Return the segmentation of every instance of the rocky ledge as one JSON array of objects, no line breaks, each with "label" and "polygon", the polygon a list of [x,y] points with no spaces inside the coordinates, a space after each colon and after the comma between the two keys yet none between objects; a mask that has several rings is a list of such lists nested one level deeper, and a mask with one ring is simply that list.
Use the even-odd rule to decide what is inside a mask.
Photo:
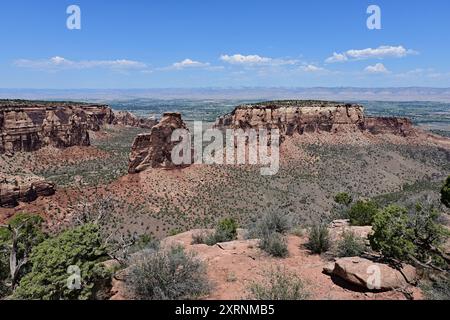
[{"label": "rocky ledge", "polygon": [[171,142],[172,134],[176,129],[187,129],[186,125],[183,121],[180,113],[165,113],[162,119],[157,125],[153,126],[150,133],[141,134],[136,137],[133,143],[129,161],[129,168],[128,170],[131,174],[140,172],[150,168],[172,168],[177,167],[172,163],[171,156],[172,150],[177,143],[178,142]]},{"label": "rocky ledge", "polygon": [[402,118],[376,118],[366,117],[364,113],[364,107],[357,104],[348,104],[335,102],[319,101],[314,101],[290,100],[288,101],[273,101],[239,106],[231,113],[218,118],[215,125],[216,128],[227,129],[248,129],[252,128],[279,129],[281,134],[286,135],[325,132],[335,133],[344,132],[367,131],[373,134],[392,133],[406,136],[414,133],[414,129],[410,120]]},{"label": "rocky ledge", "polygon": [[0,207],[15,207],[21,202],[31,202],[42,196],[52,196],[55,192],[55,185],[46,181],[42,178],[33,175],[19,176],[12,176],[4,173],[0,173]]}]

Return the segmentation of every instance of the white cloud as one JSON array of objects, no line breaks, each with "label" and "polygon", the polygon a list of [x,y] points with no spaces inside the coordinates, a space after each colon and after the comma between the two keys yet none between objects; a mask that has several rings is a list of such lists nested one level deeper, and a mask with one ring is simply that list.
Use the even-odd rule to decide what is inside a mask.
[{"label": "white cloud", "polygon": [[347,51],[343,53],[335,53],[330,57],[325,60],[326,63],[345,62],[345,61],[354,60],[378,59],[391,58],[401,58],[407,56],[407,55],[418,54],[418,52],[410,49],[407,49],[402,46],[381,46],[377,48],[369,48],[357,50],[358,49],[352,49]]},{"label": "white cloud", "polygon": [[208,67],[211,65],[208,63],[204,63],[196,61],[189,59],[182,60],[184,61],[174,63],[170,68],[179,70],[187,68],[201,68]]},{"label": "white cloud", "polygon": [[149,67],[144,63],[137,61],[123,59],[113,60],[90,60],[74,61],[58,56],[56,56],[49,59],[41,60],[35,60],[21,59],[14,61],[14,65],[23,68],[50,70],[71,69],[80,69],[103,68],[115,69],[119,70],[138,69],[146,69]]},{"label": "white cloud", "polygon": [[232,55],[222,55],[219,59],[227,63],[235,65],[260,66],[271,66],[292,65],[299,62],[296,60],[290,60],[266,57],[261,56],[257,55],[249,55],[236,54]]},{"label": "white cloud", "polygon": [[345,54],[341,54],[334,52],[332,56],[326,59],[325,62],[328,63],[343,62],[348,60],[347,56]]},{"label": "white cloud", "polygon": [[302,69],[300,70],[307,72],[317,72],[326,71],[326,69],[310,64],[306,65],[303,66],[299,68]]},{"label": "white cloud", "polygon": [[389,70],[381,63],[374,64],[376,65],[366,67],[365,70],[366,72],[374,74],[382,74],[389,73]]}]

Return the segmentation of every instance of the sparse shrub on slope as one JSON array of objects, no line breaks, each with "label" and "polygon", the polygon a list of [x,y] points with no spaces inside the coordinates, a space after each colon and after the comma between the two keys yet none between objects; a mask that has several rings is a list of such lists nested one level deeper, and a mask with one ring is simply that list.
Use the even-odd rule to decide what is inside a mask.
[{"label": "sparse shrub on slope", "polygon": [[446,180],[444,185],[441,191],[441,200],[442,202],[446,207],[450,208],[450,175]]},{"label": "sparse shrub on slope", "polygon": [[214,232],[209,234],[206,232],[202,232],[192,235],[192,244],[206,244],[212,246],[218,243],[223,242],[229,242],[237,239],[237,231],[238,225],[236,221],[232,218],[225,218],[219,222]]},{"label": "sparse shrub on slope", "polygon": [[290,229],[290,223],[288,218],[277,212],[270,212],[259,219],[251,229],[249,233],[249,237],[260,239],[260,248],[272,256],[282,258],[288,256],[288,250],[285,235]]},{"label": "sparse shrub on slope", "polygon": [[450,300],[450,277],[447,273],[447,275],[438,277],[431,282],[427,282],[426,284],[422,284],[421,288],[423,291],[426,298],[430,300]]},{"label": "sparse shrub on slope", "polygon": [[336,195],[334,198],[334,200],[337,204],[341,205],[348,206],[352,203],[353,199],[349,194],[345,192],[342,192],[337,194]]},{"label": "sparse shrub on slope", "polygon": [[309,250],[313,253],[317,254],[321,254],[328,251],[331,247],[331,242],[330,238],[329,231],[326,224],[322,223],[315,223],[311,228],[309,234],[309,239],[306,245]]},{"label": "sparse shrub on slope", "polygon": [[377,203],[373,201],[363,201],[359,200],[350,209],[348,213],[349,218],[352,225],[357,226],[368,226],[372,224],[374,217],[379,210]]},{"label": "sparse shrub on slope", "polygon": [[284,235],[275,232],[275,233],[268,234],[261,239],[260,244],[260,248],[269,254],[274,257],[282,258],[287,257],[289,253],[288,250],[286,240]]},{"label": "sparse shrub on slope", "polygon": [[[53,238],[46,240],[38,245],[34,248],[30,257],[31,271],[21,279],[19,286],[12,296],[17,299],[36,300],[83,300],[96,298],[97,289],[102,288],[110,279],[110,275],[101,263],[106,257],[106,252],[102,244],[100,234],[97,226],[88,224],[83,226],[68,230]],[[68,286],[71,274],[67,273],[70,266],[75,266],[79,268],[81,279],[80,287],[75,286],[71,288]]]},{"label": "sparse shrub on slope", "polygon": [[182,247],[175,247],[167,251],[162,251],[146,250],[136,256],[131,266],[127,281],[128,288],[136,298],[144,300],[181,300],[186,299],[190,300],[198,298],[208,293],[210,289],[209,283],[206,277],[206,266],[191,253],[186,253]]},{"label": "sparse shrub on slope", "polygon": [[344,232],[341,240],[337,244],[336,256],[341,257],[353,257],[360,256],[366,250],[366,246],[364,240],[355,234],[354,232],[348,231]]},{"label": "sparse shrub on slope", "polygon": [[281,267],[277,267],[276,269],[266,271],[263,275],[264,277],[262,281],[253,283],[249,288],[250,294],[250,299],[261,300],[304,300],[309,298],[309,294],[305,288],[303,281],[295,274],[287,271]]},{"label": "sparse shrub on slope", "polygon": [[218,225],[216,229],[215,238],[217,242],[224,242],[236,240],[237,236],[237,231],[238,225],[235,219],[231,218],[226,218],[222,220],[221,220]]}]

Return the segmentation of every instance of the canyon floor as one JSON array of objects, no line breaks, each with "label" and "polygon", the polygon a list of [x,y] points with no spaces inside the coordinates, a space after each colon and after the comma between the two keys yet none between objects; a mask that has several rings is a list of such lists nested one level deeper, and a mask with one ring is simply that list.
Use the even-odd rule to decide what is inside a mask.
[{"label": "canyon floor", "polygon": [[57,190],[55,196],[39,199],[32,203],[22,203],[16,208],[0,208],[0,219],[4,220],[18,212],[38,213],[46,217],[50,228],[55,228],[69,219],[74,210],[82,203],[99,201],[107,196],[114,204],[110,228],[129,234],[147,234],[157,238],[197,228],[210,228],[223,217],[235,217],[242,226],[247,226],[259,216],[272,210],[295,216],[297,224],[304,224],[331,214],[334,195],[339,192],[348,192],[356,198],[374,198],[383,204],[395,202],[412,203],[419,198],[429,195],[437,201],[438,192],[444,178],[450,174],[450,148],[447,140],[440,142],[386,135],[346,134],[338,136],[328,133],[287,137],[281,148],[281,168],[276,176],[261,176],[259,168],[248,166],[226,166],[198,165],[176,170],[154,169],[134,175],[127,175],[128,156],[134,136],[146,130],[126,127],[113,127],[91,134],[92,147],[74,147],[63,150],[45,148],[33,153],[18,153],[11,157],[0,155],[1,170],[14,176],[31,172],[55,183]]}]

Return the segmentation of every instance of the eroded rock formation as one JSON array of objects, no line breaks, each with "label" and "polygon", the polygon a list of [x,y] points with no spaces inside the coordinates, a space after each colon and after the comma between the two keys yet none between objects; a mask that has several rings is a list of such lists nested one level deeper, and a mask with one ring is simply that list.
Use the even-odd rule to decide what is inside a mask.
[{"label": "eroded rock formation", "polygon": [[45,146],[53,146],[59,148],[64,148],[74,146],[90,146],[89,131],[98,131],[106,125],[120,125],[146,128],[151,129],[157,122],[154,118],[140,118],[131,113],[122,111],[114,112],[108,105],[67,102],[50,102],[15,100],[0,100],[0,154],[5,152],[12,153],[22,151],[28,152],[37,150]]},{"label": "eroded rock formation", "polygon": [[0,207],[12,207],[16,206],[21,202],[31,202],[37,199],[37,197],[44,196],[52,196],[55,192],[55,184],[45,181],[45,179],[33,175],[19,176],[11,176],[0,172]]},{"label": "eroded rock formation", "polygon": [[80,146],[86,146],[90,144],[89,135],[88,130],[98,131],[104,124],[111,123],[114,116],[112,111],[108,106],[76,103],[62,102],[1,101],[0,101],[0,153],[9,152],[11,153],[21,151],[29,152],[37,150],[45,146],[53,146],[58,148],[62,148],[79,145]]},{"label": "eroded rock formation", "polygon": [[146,129],[150,129],[158,123],[156,119],[153,117],[143,118],[139,117],[132,113],[127,111],[118,111],[114,112],[114,117],[113,124],[116,125],[135,127],[138,127]]},{"label": "eroded rock formation", "polygon": [[183,121],[180,113],[165,113],[159,123],[152,128],[150,133],[141,134],[136,137],[133,144],[129,162],[129,173],[137,173],[145,170],[149,168],[158,168],[156,167],[170,168],[177,167],[172,163],[171,156],[172,149],[179,142],[173,142],[171,141],[173,130],[180,129],[187,129],[186,125]]},{"label": "eroded rock formation", "polygon": [[215,126],[217,128],[244,129],[254,128],[279,129],[282,135],[288,135],[321,132],[326,132],[335,133],[344,132],[367,131],[373,134],[389,133],[403,135],[411,135],[414,131],[412,124],[408,119],[398,118],[375,118],[365,117],[363,106],[355,104],[345,104],[332,102],[316,101],[304,101],[294,100],[292,101],[277,101],[238,106],[233,112],[217,119]]}]

